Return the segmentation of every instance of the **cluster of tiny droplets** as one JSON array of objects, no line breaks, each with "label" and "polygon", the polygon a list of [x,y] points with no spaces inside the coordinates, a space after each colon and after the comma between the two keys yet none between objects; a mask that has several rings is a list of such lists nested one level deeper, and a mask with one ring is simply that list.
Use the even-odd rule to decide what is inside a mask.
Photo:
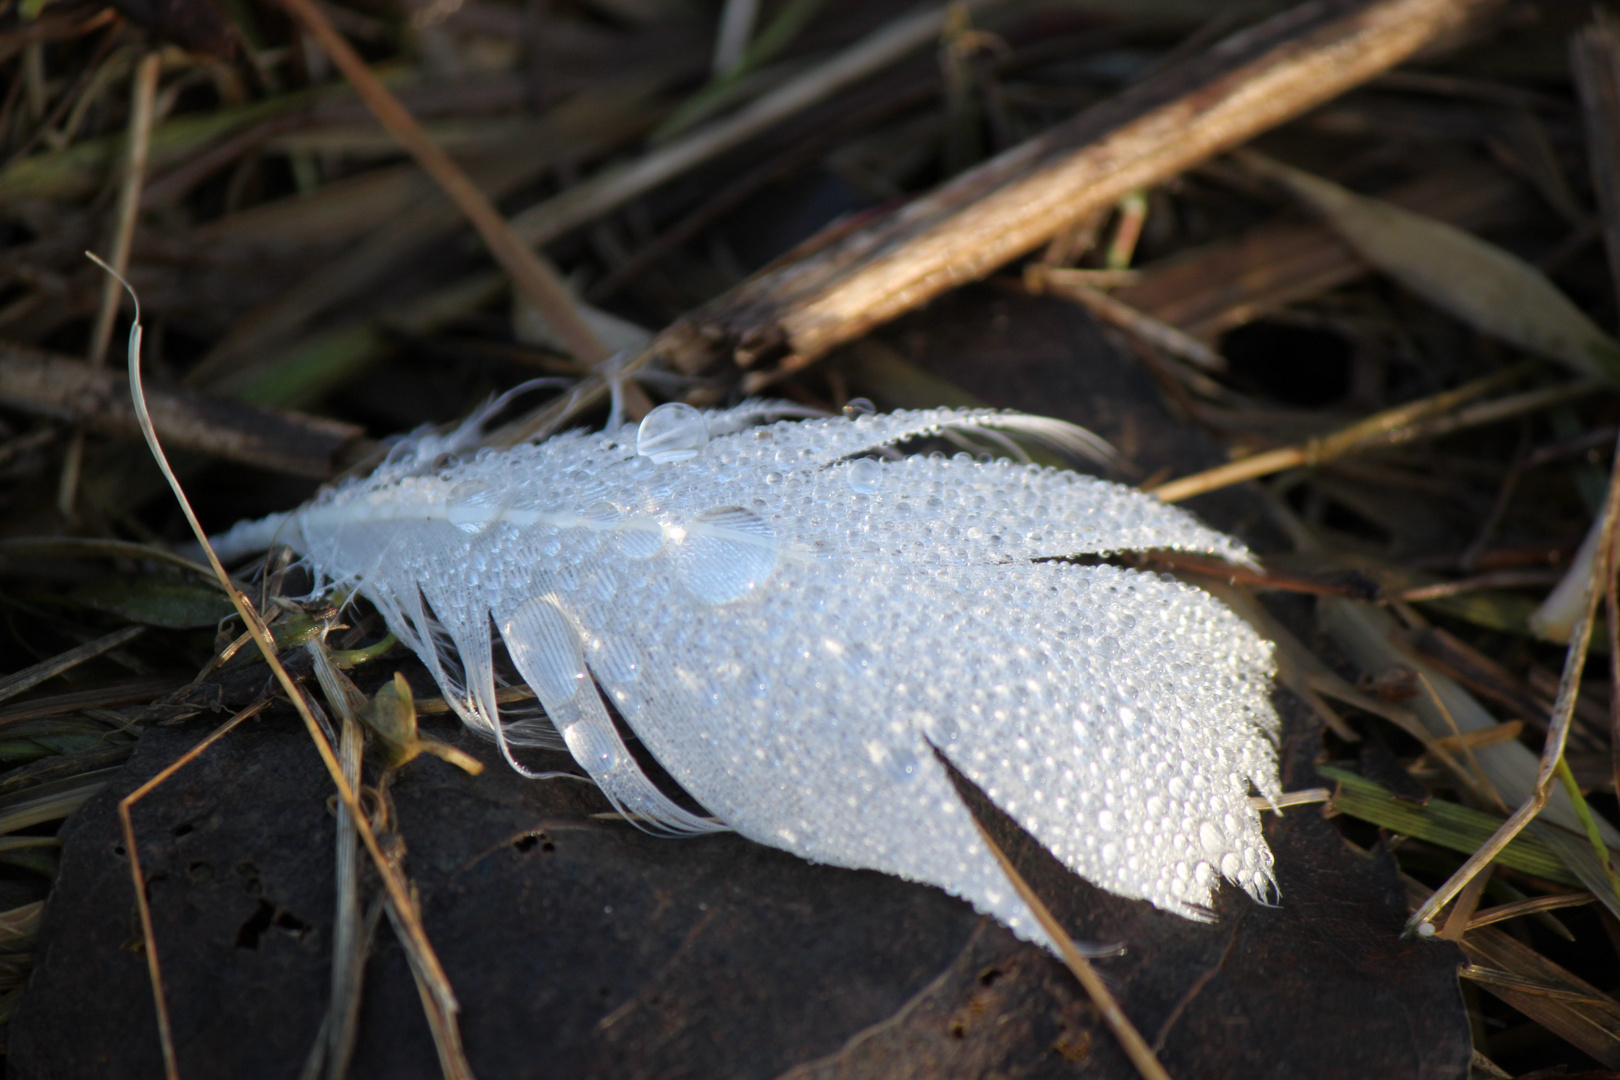
[{"label": "cluster of tiny droplets", "polygon": [[[1261,898],[1271,886],[1271,859],[1248,795],[1277,793],[1269,645],[1207,593],[1153,573],[1039,560],[1128,550],[1179,549],[1247,561],[1243,548],[1184,513],[1133,490],[1066,471],[940,454],[882,458],[861,455],[949,428],[1015,427],[1020,418],[987,411],[941,410],[743,427],[736,416],[664,405],[632,434],[572,435],[452,463],[433,473],[413,461],[335,490],[291,517],[300,536],[285,536],[329,579],[355,581],[462,704],[464,719],[492,734],[495,726],[490,619],[569,748],[618,805],[676,833],[704,827],[656,792],[626,752],[591,682],[599,685],[647,748],[711,813],[746,836],[824,863],[877,869],[946,887],[1035,941],[1045,939],[990,857],[933,750],[938,749],[1068,867],[1106,889],[1197,918],[1222,876]],[[456,648],[456,665],[432,639],[430,613]]]}]

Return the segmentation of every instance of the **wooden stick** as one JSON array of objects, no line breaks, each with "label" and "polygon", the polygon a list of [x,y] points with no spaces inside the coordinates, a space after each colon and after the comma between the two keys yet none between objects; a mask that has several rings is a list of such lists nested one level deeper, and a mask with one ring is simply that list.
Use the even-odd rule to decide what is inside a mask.
[{"label": "wooden stick", "polygon": [[657,347],[681,369],[693,373],[728,355],[744,366],[779,356],[785,373],[956,286],[983,277],[1132,191],[1160,183],[1377,75],[1463,24],[1496,0],[1344,0],[1301,5],[1219,43],[1200,57],[1155,76],[1029,142],[1019,145],[935,191],[823,244],[808,242],[804,256],[767,269],[668,328]]},{"label": "wooden stick", "polygon": [[380,123],[411,154],[421,168],[431,176],[474,225],[493,256],[511,278],[514,289],[538,310],[576,358],[593,365],[607,358],[608,352],[580,315],[573,300],[554,268],[518,237],[482,191],[430,137],[415,118],[379,80],[312,0],[282,0],[283,5],[317,40]]}]

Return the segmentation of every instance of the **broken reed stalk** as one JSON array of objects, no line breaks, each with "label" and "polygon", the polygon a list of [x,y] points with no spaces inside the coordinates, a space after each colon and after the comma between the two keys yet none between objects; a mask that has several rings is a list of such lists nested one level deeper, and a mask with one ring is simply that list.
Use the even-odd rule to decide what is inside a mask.
[{"label": "broken reed stalk", "polygon": [[[162,53],[157,50],[148,50],[137,64],[133,78],[124,172],[120,189],[113,243],[111,247],[111,263],[121,278],[127,274],[147,162],[157,85],[162,66]],[[105,282],[87,356],[90,369],[99,370],[104,364],[121,298],[119,281],[109,276]],[[74,430],[66,451],[59,483],[57,505],[65,518],[72,513],[83,463],[85,431],[79,428]]]},{"label": "broken reed stalk", "polygon": [[[452,990],[423,927],[408,886],[397,866],[388,859],[360,806],[356,789],[348,783],[331,745],[298,686],[283,665],[270,632],[251,600],[235,585],[216,554],[162,448],[147,410],[139,367],[142,332],[138,299],[128,347],[128,366],[132,399],[144,438],[214,572],[285,694],[297,711],[344,805],[348,808],[384,885],[386,894],[399,913],[394,924],[414,968],[419,966],[435,998],[436,1014],[448,1018],[452,1026],[459,1008]],[[472,1080],[470,1069],[446,1070],[447,1080]],[[435,1036],[440,1036],[440,1026],[434,1014],[429,1014]],[[447,1058],[441,1045],[441,1061]]]},{"label": "broken reed stalk", "polygon": [[859,228],[807,242],[802,256],[770,267],[674,324],[658,338],[658,349],[683,371],[696,372],[728,354],[744,367],[780,355],[780,368],[744,379],[748,393],[950,289],[983,277],[1135,190],[1158,184],[1371,78],[1461,25],[1496,0],[1366,0],[1301,5],[1219,43],[1206,53],[1140,84]]},{"label": "broken reed stalk", "polygon": [[1042,928],[1057,946],[1066,965],[1083,987],[1143,1080],[1170,1080],[1169,1075],[1152,1050],[1125,1014],[1105,983],[1078,948],[1064,927],[1057,920],[975,815],[971,815],[983,843],[994,857],[1008,880],[1036,917]]},{"label": "broken reed stalk", "polygon": [[1290,446],[1266,451],[1154,487],[1151,492],[1163,501],[1174,502],[1292,468],[1317,465],[1369,445],[1390,443],[1418,422],[1441,415],[1523,377],[1539,366],[1534,362],[1522,362],[1442,393],[1384,410],[1330,434]]},{"label": "broken reed stalk", "polygon": [[493,256],[510,277],[515,290],[538,311],[576,359],[594,365],[608,358],[607,350],[582,317],[556,270],[514,232],[484,193],[431,138],[416,119],[378,79],[312,0],[282,0],[283,5],[315,39],[339,68],[382,127],[402,145],[470,220]]},{"label": "broken reed stalk", "polygon": [[149,976],[152,985],[161,1048],[168,1080],[178,1080],[179,1073],[166,1001],[154,929],[132,821],[132,809],[134,805],[240,724],[267,708],[274,700],[267,695],[238,712],[180,757],[122,799],[118,805],[118,813],[128,854],[138,913],[141,924]]},{"label": "broken reed stalk", "polygon": [[1583,610],[1571,637],[1564,669],[1551,715],[1535,786],[1520,807],[1457,871],[1418,908],[1405,925],[1408,932],[1425,925],[1503,850],[1546,806],[1558,777],[1579,691],[1598,604],[1607,591],[1606,581],[1615,574],[1615,543],[1620,514],[1620,442],[1617,442],[1600,529],[1599,558],[1595,559]]}]

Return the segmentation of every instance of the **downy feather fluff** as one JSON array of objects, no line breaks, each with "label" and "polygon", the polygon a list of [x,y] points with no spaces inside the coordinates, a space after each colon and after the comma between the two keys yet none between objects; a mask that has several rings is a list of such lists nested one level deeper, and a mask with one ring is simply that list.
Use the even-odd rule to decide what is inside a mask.
[{"label": "downy feather fluff", "polygon": [[[1238,543],[1138,491],[1068,471],[954,455],[901,456],[892,448],[919,437],[1010,432],[1094,448],[1094,436],[1056,421],[986,410],[940,410],[770,423],[772,409],[755,404],[719,413],[666,404],[631,432],[562,435],[543,443],[455,457],[477,431],[407,438],[370,478],[341,484],[295,512],[239,525],[217,541],[221,556],[238,557],[280,542],[300,553],[323,582],[358,589],[427,665],[466,724],[496,740],[515,769],[514,745],[564,745],[617,808],[646,828],[681,836],[726,828],[817,862],[882,871],[943,887],[1033,941],[1050,944],[981,841],[934,748],[1073,871],[1110,891],[1200,919],[1222,876],[1260,899],[1272,887],[1271,859],[1248,795],[1278,793],[1270,645],[1207,593],[1157,574],[1047,560],[1143,549],[1176,549],[1250,562]],[[645,777],[609,717],[609,701],[651,754],[713,817],[687,812]],[[546,717],[498,716],[493,645],[497,634]]]}]

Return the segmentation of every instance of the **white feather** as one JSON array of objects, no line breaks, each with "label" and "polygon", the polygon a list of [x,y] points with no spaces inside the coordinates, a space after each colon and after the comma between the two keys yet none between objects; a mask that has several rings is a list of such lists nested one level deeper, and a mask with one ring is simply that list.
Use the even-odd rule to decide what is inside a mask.
[{"label": "white feather", "polygon": [[[934,751],[935,747],[1069,868],[1104,888],[1198,919],[1223,875],[1260,899],[1272,885],[1271,862],[1248,793],[1278,794],[1270,646],[1207,593],[1153,574],[1046,559],[1155,548],[1197,551],[1247,563],[1242,546],[1150,496],[1076,473],[958,456],[865,457],[922,437],[1002,429],[1099,454],[1107,447],[1070,424],[987,410],[939,410],[754,425],[777,409],[756,403],[716,414],[668,404],[650,413],[636,434],[577,434],[444,464],[471,440],[467,433],[409,438],[371,478],[341,485],[293,513],[238,525],[216,543],[231,558],[283,541],[302,554],[324,582],[356,586],[427,664],[466,724],[496,739],[516,769],[512,746],[561,740],[614,804],[647,828],[680,835],[726,828],[819,862],[884,871],[946,888],[1030,939],[1051,945],[986,850]],[[494,633],[544,708],[549,723],[497,716]],[[686,812],[647,780],[614,727],[608,701],[663,768],[714,816]]]}]

